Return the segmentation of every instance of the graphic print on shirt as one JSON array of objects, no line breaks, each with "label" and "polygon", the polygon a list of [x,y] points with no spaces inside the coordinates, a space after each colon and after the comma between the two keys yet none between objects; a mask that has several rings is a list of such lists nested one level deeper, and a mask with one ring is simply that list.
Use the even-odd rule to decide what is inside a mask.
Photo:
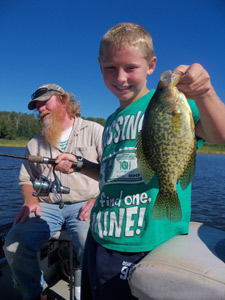
[{"label": "graphic print on shirt", "polygon": [[139,183],[143,181],[137,168],[136,149],[136,143],[137,133],[141,130],[142,126],[143,118],[143,114],[140,110],[136,115],[137,116],[132,115],[120,116],[115,120],[110,125],[106,127],[103,137],[103,147],[106,151],[107,155],[102,158],[101,166],[100,183],[100,188],[107,184],[116,184],[120,183],[128,184]]},{"label": "graphic print on shirt", "polygon": [[144,203],[145,206],[151,203],[151,198],[149,198],[147,193],[138,194],[134,195],[127,195],[123,200],[123,191],[121,191],[119,198],[113,199],[109,199],[109,197],[105,197],[104,191],[101,195],[101,199],[99,201],[101,204],[102,211],[101,209],[97,214],[93,212],[92,219],[92,228],[94,232],[98,232],[99,237],[103,238],[106,236],[118,238],[125,237],[133,237],[140,234],[143,226],[143,222],[146,211],[146,207],[142,207]]},{"label": "graphic print on shirt", "polygon": [[[133,115],[131,114],[123,115],[119,114],[117,118],[113,120],[111,124],[106,124],[103,137],[103,143],[104,153],[101,164],[100,184],[101,192],[96,203],[97,207],[92,215],[92,230],[102,239],[107,236],[116,238],[133,237],[136,235],[140,235],[142,231],[144,216],[151,200],[147,192],[143,189],[144,184],[137,167],[136,148],[136,141],[138,133],[141,129],[143,120],[143,112],[139,111]],[[136,186],[142,184],[142,190]],[[135,185],[137,189],[131,189],[132,185]]]}]

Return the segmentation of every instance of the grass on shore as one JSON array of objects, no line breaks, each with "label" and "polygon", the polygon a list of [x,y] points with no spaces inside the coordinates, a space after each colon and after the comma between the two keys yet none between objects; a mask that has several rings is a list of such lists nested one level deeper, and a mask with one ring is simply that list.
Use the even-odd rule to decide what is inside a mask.
[{"label": "grass on shore", "polygon": [[[215,145],[208,142],[206,142],[203,147],[201,147],[198,151],[198,153],[208,153],[221,154],[225,154],[225,144],[221,145]],[[5,139],[0,139],[0,147],[26,147],[28,140],[24,139],[9,140]]]},{"label": "grass on shore", "polygon": [[0,147],[26,147],[26,145],[28,141],[29,140],[23,139],[8,140],[6,139],[0,139]]},{"label": "grass on shore", "polygon": [[225,144],[221,145],[215,145],[208,142],[206,142],[198,151],[198,153],[208,153],[221,154],[225,154]]}]

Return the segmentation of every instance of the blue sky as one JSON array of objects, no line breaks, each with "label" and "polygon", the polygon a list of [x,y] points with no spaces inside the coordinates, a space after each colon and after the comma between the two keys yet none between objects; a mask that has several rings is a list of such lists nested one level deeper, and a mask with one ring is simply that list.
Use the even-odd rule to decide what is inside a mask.
[{"label": "blue sky", "polygon": [[181,64],[191,64],[195,62],[201,63],[209,73],[214,87],[222,101],[225,102],[225,0],[162,0],[158,1],[146,0],[115,0],[111,1],[71,0],[0,0],[0,111],[13,111],[25,113],[32,113],[27,108],[27,104],[30,99],[30,95],[41,85],[47,83],[55,83],[60,85],[66,90],[75,94],[80,102],[83,116],[107,118],[119,105],[118,100],[105,88],[97,60],[99,44],[102,36],[108,29],[118,23],[125,22],[132,22],[140,24],[148,30],[152,36],[156,55],[158,60],[155,72],[148,79],[148,89],[156,88],[161,72],[168,69],[173,69]]}]

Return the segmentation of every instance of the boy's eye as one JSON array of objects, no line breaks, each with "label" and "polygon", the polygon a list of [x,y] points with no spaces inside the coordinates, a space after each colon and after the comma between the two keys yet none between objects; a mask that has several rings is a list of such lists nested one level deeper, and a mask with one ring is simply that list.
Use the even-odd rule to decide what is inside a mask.
[{"label": "boy's eye", "polygon": [[109,70],[113,70],[117,69],[113,66],[107,66],[105,67],[104,68],[104,69]]},{"label": "boy's eye", "polygon": [[127,68],[128,72],[130,69],[130,71],[136,69],[138,67],[136,66],[135,66],[131,65],[133,66],[128,66]]}]

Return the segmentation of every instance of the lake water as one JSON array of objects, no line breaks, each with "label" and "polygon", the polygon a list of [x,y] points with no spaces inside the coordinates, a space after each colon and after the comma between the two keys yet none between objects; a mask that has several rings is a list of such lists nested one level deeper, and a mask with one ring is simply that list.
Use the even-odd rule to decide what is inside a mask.
[{"label": "lake water", "polygon": [[[217,227],[225,230],[225,155],[202,154],[198,154],[197,159],[196,170],[192,188],[192,221],[196,221],[203,222],[209,225]],[[19,209],[23,202],[21,197],[19,188],[17,184],[19,172],[22,161],[21,159],[9,158],[0,156],[0,225],[2,225],[13,221]],[[0,147],[0,153],[18,155],[24,155],[25,148]]]}]

